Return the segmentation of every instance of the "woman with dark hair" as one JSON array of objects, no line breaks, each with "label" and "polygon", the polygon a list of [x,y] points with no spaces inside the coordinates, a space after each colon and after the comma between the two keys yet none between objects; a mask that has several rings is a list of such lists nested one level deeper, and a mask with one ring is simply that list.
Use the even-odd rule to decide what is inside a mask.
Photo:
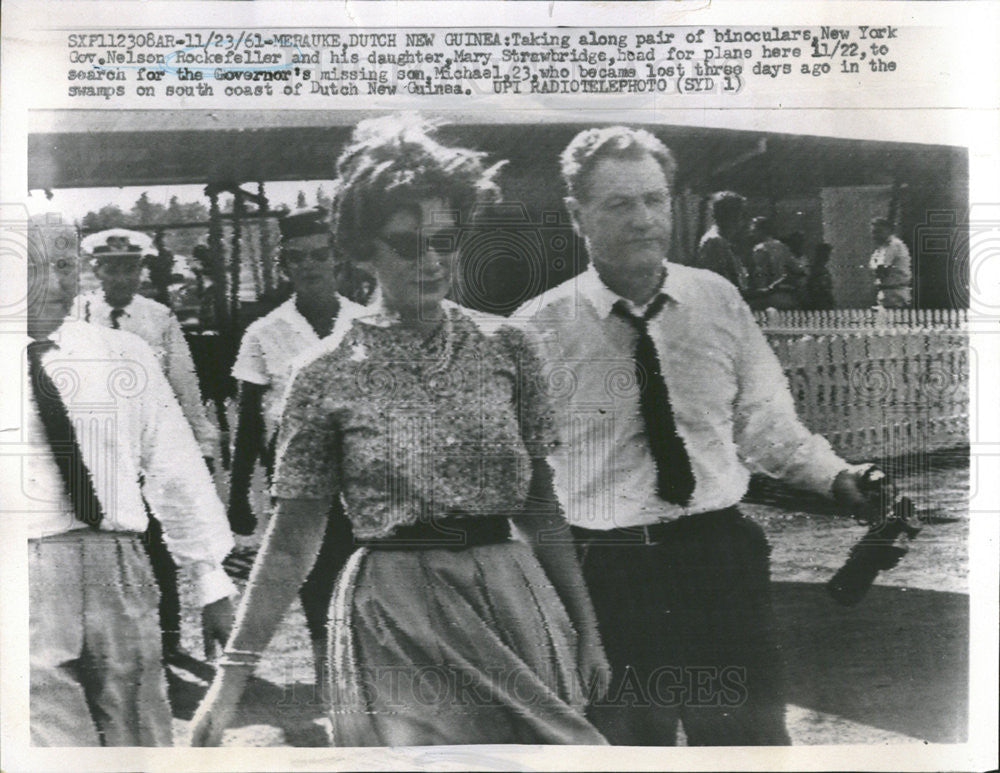
[{"label": "woman with dark hair", "polygon": [[[609,676],[592,609],[553,493],[546,456],[554,440],[538,361],[522,334],[498,318],[476,314],[446,301],[454,274],[461,216],[496,189],[492,179],[500,165],[483,169],[483,154],[442,145],[417,121],[394,118],[362,122],[338,163],[339,187],[335,200],[337,253],[375,270],[382,301],[332,334],[296,372],[286,397],[279,437],[275,483],[278,505],[217,677],[195,721],[194,744],[218,744],[250,673],[315,558],[331,501],[341,497],[359,546],[340,573],[330,608],[331,719],[336,746],[498,743],[606,743],[584,716],[587,688],[602,694]],[[511,540],[511,520],[523,538]]]}]

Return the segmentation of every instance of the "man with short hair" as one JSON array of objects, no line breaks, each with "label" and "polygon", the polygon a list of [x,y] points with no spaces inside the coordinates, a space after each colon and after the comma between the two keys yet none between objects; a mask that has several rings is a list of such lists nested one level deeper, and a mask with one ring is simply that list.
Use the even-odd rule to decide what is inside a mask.
[{"label": "man with short hair", "polygon": [[537,334],[557,415],[560,443],[552,458],[556,490],[581,553],[584,572],[614,677],[608,698],[592,708],[594,722],[614,744],[674,744],[680,718],[689,744],[734,745],[785,744],[784,699],[769,590],[769,546],[761,529],[737,510],[753,470],[826,495],[853,509],[869,506],[858,487],[862,468],[849,465],[799,422],[783,371],[736,288],[715,273],[666,261],[671,242],[673,159],[668,150],[649,132],[613,126],[581,132],[561,155],[574,229],[586,240],[591,264],[584,273],[527,303],[517,312]]},{"label": "man with short hair", "polygon": [[908,308],[912,305],[911,286],[911,256],[905,244],[893,234],[890,222],[885,217],[877,217],[871,220],[871,233],[875,248],[870,260],[870,266],[876,277],[877,305],[882,308]]},{"label": "man with short hair", "polygon": [[[279,265],[294,287],[292,297],[247,327],[231,374],[239,384],[239,415],[231,480],[228,513],[233,532],[251,535],[257,523],[250,504],[251,479],[258,458],[263,462],[270,482],[274,452],[283,399],[297,361],[333,332],[336,325],[345,323],[365,309],[339,292],[349,266],[335,259],[328,212],[322,206],[291,211],[278,220],[281,237]],[[333,504],[317,562],[299,592],[312,643],[317,685],[323,686],[328,610],[337,574],[355,548],[352,529],[338,499]]]},{"label": "man with short hair", "polygon": [[[208,417],[202,398],[191,354],[178,320],[169,308],[138,293],[141,279],[143,254],[156,254],[151,241],[145,234],[123,229],[111,229],[88,236],[83,243],[92,257],[95,274],[101,283],[101,289],[78,297],[75,312],[87,323],[124,330],[139,336],[150,346],[181,407],[199,445],[204,462],[210,472],[214,472],[214,460],[219,442],[219,433]],[[155,518],[150,521],[150,532],[145,543],[160,590],[160,612],[164,651],[168,660],[176,660],[175,655],[180,653],[180,600],[177,585],[177,567],[164,543],[161,524]]]},{"label": "man with short hair", "polygon": [[180,324],[170,308],[138,293],[141,281],[143,256],[153,250],[143,242],[152,242],[143,234],[116,228],[90,235],[84,240],[93,262],[94,272],[101,284],[101,289],[79,296],[77,313],[87,322],[135,333],[150,345],[187,418],[210,469],[213,465],[219,442],[219,431],[209,419],[200,391],[192,357]]},{"label": "man with short hair", "polygon": [[141,541],[149,520],[144,502],[162,523],[173,555],[196,579],[207,639],[225,642],[231,626],[233,585],[220,564],[233,545],[220,502],[187,422],[148,345],[135,335],[65,319],[77,289],[78,268],[76,230],[63,226],[49,226],[29,231],[28,329],[18,408],[5,418],[10,442],[17,436],[25,449],[12,473],[17,485],[5,486],[1,511],[8,523],[20,522],[28,539],[30,639],[30,733],[35,746],[171,746],[172,721],[161,657],[156,585]]},{"label": "man with short hair", "polygon": [[746,292],[750,286],[750,279],[746,267],[737,252],[738,243],[743,236],[746,228],[745,200],[743,196],[731,191],[721,191],[712,195],[710,202],[714,223],[702,237],[700,241],[695,265],[712,271],[727,279],[742,292]]}]

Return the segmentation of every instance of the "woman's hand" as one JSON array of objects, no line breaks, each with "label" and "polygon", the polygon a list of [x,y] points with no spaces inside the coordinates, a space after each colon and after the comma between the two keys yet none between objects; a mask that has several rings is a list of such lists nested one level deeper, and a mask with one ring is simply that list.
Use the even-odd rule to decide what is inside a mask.
[{"label": "woman's hand", "polygon": [[610,685],[611,675],[611,668],[606,656],[596,627],[589,627],[584,631],[580,633],[578,643],[578,666],[581,680],[588,694],[589,702],[593,703],[602,699],[606,696]]},{"label": "woman's hand", "polygon": [[231,722],[248,678],[251,672],[250,667],[240,666],[220,666],[212,683],[192,721],[191,747],[219,746],[224,732]]}]

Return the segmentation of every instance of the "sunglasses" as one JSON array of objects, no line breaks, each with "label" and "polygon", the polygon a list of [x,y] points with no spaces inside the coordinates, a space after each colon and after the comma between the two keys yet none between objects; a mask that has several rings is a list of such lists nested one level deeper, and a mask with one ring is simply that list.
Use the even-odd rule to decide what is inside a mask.
[{"label": "sunglasses", "polygon": [[285,261],[291,265],[298,265],[310,260],[317,262],[326,262],[332,258],[332,251],[330,247],[322,247],[309,251],[291,248],[286,248],[282,251],[282,255]]},{"label": "sunglasses", "polygon": [[407,261],[415,261],[429,252],[434,252],[440,254],[448,254],[455,251],[457,243],[456,232],[439,232],[434,234],[406,233],[393,234],[377,237],[400,258]]}]

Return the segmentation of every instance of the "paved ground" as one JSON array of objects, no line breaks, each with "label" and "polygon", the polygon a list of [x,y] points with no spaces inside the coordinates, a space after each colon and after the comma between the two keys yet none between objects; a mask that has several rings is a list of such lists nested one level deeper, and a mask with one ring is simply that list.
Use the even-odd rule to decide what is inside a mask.
[{"label": "paved ground", "polygon": [[[821,503],[763,487],[743,506],[767,531],[772,547],[772,579],[789,685],[788,725],[795,744],[891,743],[900,741],[957,742],[964,740],[967,721],[968,667],[967,511],[968,467],[959,458],[938,458],[920,470],[903,464],[898,471],[903,488],[914,495],[919,507],[959,519],[956,523],[927,525],[900,566],[882,575],[866,599],[855,608],[840,607],[827,596],[823,584],[834,573],[864,529],[847,519],[829,514]],[[224,744],[238,746],[324,746],[326,741],[322,701],[312,687],[312,662],[302,614],[296,602],[270,647],[246,695],[237,726],[227,732]],[[188,721],[207,685],[175,673],[171,678],[178,744],[186,743]],[[184,638],[190,652],[200,652],[200,640],[188,602]],[[241,541],[253,545],[260,536]]]}]

